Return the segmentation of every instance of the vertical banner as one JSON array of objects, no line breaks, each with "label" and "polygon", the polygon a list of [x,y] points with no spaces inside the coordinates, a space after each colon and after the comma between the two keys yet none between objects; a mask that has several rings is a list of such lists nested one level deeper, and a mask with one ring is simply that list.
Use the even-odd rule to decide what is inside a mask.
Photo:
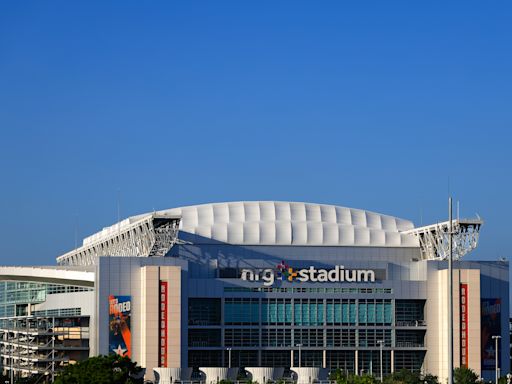
[{"label": "vertical banner", "polygon": [[167,340],[168,342],[167,333],[167,320],[168,298],[168,282],[164,281],[160,281],[160,302],[159,329],[160,333],[159,350],[159,361],[160,367],[167,367]]},{"label": "vertical banner", "polygon": [[468,284],[460,284],[460,352],[461,350],[460,362],[461,366],[468,367],[468,303]]},{"label": "vertical banner", "polygon": [[109,353],[114,353],[124,357],[128,357],[131,358],[131,331],[130,327],[131,311],[131,296],[117,296],[109,295]]},{"label": "vertical banner", "polygon": [[[495,359],[496,355],[495,346],[495,342],[491,337],[495,335],[501,335],[501,299],[481,299],[481,342],[482,370],[495,370]],[[499,346],[502,343],[498,343]]]}]

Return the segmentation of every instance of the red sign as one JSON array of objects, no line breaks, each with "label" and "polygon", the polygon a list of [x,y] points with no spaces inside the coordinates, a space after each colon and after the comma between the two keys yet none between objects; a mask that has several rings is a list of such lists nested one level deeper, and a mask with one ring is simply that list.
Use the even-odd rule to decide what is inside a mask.
[{"label": "red sign", "polygon": [[468,300],[468,284],[460,284],[460,334],[461,366],[468,367]]},{"label": "red sign", "polygon": [[167,333],[167,326],[168,292],[168,282],[164,281],[160,281],[160,295],[159,304],[160,302],[159,330],[160,334],[159,339],[159,367],[167,367],[167,344],[168,340]]}]

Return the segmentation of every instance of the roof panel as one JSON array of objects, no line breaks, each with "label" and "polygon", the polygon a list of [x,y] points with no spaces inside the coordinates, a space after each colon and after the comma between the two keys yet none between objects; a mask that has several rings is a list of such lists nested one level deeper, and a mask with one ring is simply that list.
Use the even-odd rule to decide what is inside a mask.
[{"label": "roof panel", "polygon": [[[331,246],[389,246],[398,247],[403,246],[412,247],[419,246],[417,240],[411,236],[403,236],[400,231],[415,228],[410,221],[363,210],[330,205],[295,202],[248,201],[242,202],[215,203],[177,208],[159,212],[161,215],[181,213],[180,231],[201,234],[201,238],[196,240],[197,244],[217,241],[240,245],[294,245]],[[208,232],[207,227],[211,227],[211,237],[206,236]]]}]

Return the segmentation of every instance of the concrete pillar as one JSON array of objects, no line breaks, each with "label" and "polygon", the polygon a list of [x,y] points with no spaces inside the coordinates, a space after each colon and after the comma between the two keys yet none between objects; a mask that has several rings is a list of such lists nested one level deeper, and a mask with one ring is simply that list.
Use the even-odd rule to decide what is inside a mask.
[{"label": "concrete pillar", "polygon": [[391,360],[390,358],[391,362],[390,360],[391,366],[391,373],[394,373],[394,350],[391,350],[390,355],[391,353]]},{"label": "concrete pillar", "polygon": [[355,350],[355,368],[354,366],[355,371],[355,375],[359,375],[358,358],[358,350]]}]

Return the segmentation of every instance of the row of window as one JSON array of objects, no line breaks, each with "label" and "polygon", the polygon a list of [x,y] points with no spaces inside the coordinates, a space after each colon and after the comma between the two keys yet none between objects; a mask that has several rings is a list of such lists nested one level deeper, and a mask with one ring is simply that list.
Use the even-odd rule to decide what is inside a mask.
[{"label": "row of window", "polygon": [[56,309],[46,310],[34,311],[31,315],[38,317],[52,317],[73,316],[80,316],[81,314],[81,308],[63,308],[61,309]]},{"label": "row of window", "polygon": [[338,294],[342,293],[345,294],[393,294],[393,288],[313,288],[295,287],[291,288],[275,287],[255,287],[251,288],[247,287],[224,287],[224,292],[262,292],[269,293],[267,292],[284,293],[305,293]]},{"label": "row of window", "polygon": [[[261,299],[261,323],[263,324],[311,326],[344,324],[349,325],[363,324],[388,325],[392,324],[392,305],[391,300],[375,299],[282,299]],[[259,324],[260,320],[259,316],[260,304],[259,299],[248,299],[226,298],[225,303],[224,323],[230,325]]]},{"label": "row of window", "polygon": [[[394,315],[397,323],[402,322],[408,323],[412,321],[423,322],[424,314],[424,300],[396,300],[396,307],[393,311],[393,301],[389,299],[343,299],[261,298],[225,298],[224,303],[224,325],[288,325],[309,326],[332,325],[392,325]],[[208,299],[198,298],[190,298],[189,303],[189,325],[221,325],[221,299],[217,298]]]},{"label": "row of window", "polygon": [[[317,328],[228,328],[224,330],[224,347],[271,347],[291,347],[300,345],[306,347],[375,347],[379,347],[382,340],[384,347],[420,347],[424,345],[424,331],[402,330],[395,332],[395,342],[393,346],[391,329],[361,329],[333,328],[329,329]],[[221,347],[221,329],[189,329],[189,347]]]},{"label": "row of window", "polygon": [[74,292],[91,291],[91,288],[76,286],[39,283],[21,282],[4,282],[0,282],[0,304],[17,304],[40,303],[46,301],[46,294],[69,293]]}]

